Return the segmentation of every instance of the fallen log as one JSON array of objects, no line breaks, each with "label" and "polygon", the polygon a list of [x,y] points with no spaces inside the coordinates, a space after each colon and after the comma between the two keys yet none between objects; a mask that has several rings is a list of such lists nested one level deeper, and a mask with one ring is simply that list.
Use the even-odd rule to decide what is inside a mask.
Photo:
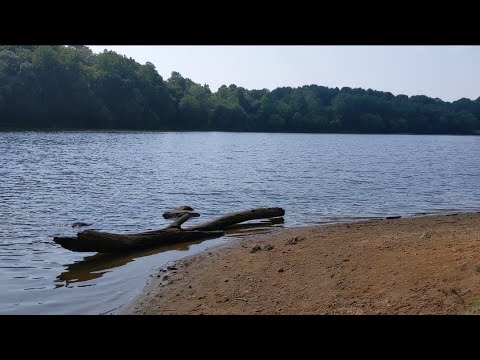
[{"label": "fallen log", "polygon": [[[239,230],[258,230],[267,228],[284,222],[283,217],[278,217],[273,219],[276,219],[274,220],[270,219],[257,222],[250,223],[242,223],[229,226],[224,228],[225,233],[228,234],[232,233]],[[282,221],[279,220],[282,219]]]},{"label": "fallen log", "polygon": [[219,230],[223,229],[228,226],[234,225],[246,221],[258,219],[280,217],[284,215],[285,211],[281,208],[276,207],[274,208],[260,208],[242,211],[231,213],[213,220],[200,225],[189,228],[188,230],[197,230],[208,231]]},{"label": "fallen log", "polygon": [[86,230],[78,233],[76,237],[54,237],[54,242],[69,250],[80,252],[94,252],[105,253],[126,252],[144,248],[198,240],[216,238],[224,235],[224,229],[236,224],[247,221],[256,219],[282,217],[286,212],[280,208],[260,208],[232,213],[193,227],[182,229],[181,225],[192,217],[200,216],[200,214],[193,211],[192,207],[184,206],[179,208],[165,212],[163,218],[177,218],[172,224],[163,229],[133,234],[117,234],[104,232],[100,232],[95,230]]}]

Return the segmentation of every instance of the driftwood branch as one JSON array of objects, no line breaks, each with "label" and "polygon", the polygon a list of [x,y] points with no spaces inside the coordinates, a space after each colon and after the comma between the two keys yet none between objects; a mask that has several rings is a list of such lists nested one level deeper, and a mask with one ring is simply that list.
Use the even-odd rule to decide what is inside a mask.
[{"label": "driftwood branch", "polygon": [[208,222],[190,228],[187,230],[200,230],[205,231],[220,230],[232,225],[251,220],[267,218],[271,218],[283,216],[286,212],[281,208],[275,207],[277,208],[260,208],[237,212],[231,213]]},{"label": "driftwood branch", "polygon": [[191,213],[186,213],[181,216],[171,224],[167,227],[167,229],[172,228],[176,228],[181,229],[181,225],[192,217],[199,216],[199,213],[198,215],[194,215],[197,213],[193,213],[189,212]]},{"label": "driftwood branch", "polygon": [[182,224],[190,219],[190,218],[194,217],[198,217],[201,215],[198,213],[193,211],[193,208],[192,208],[188,206],[183,206],[176,209],[164,212],[163,216],[165,219],[178,218],[173,223],[169,225],[166,229],[172,228],[176,228],[180,229]]},{"label": "driftwood branch", "polygon": [[181,225],[191,218],[200,216],[200,214],[193,211],[192,207],[184,206],[183,207],[168,211],[163,214],[164,218],[177,218],[172,224],[163,229],[152,231],[133,234],[119,234],[100,232],[93,230],[87,230],[78,233],[76,237],[56,237],[52,240],[65,248],[73,251],[84,252],[99,252],[103,253],[126,252],[141,248],[184,242],[220,237],[224,235],[224,230],[230,228],[234,225],[251,220],[267,218],[275,218],[271,223],[278,223],[285,212],[282,208],[260,208],[232,213],[190,228],[182,229]]}]

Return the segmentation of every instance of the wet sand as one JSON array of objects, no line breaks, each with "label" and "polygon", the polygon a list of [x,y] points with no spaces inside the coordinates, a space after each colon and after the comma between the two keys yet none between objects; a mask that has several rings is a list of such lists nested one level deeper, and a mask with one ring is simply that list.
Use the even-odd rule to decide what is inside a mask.
[{"label": "wet sand", "polygon": [[[429,216],[400,219],[370,220],[356,223],[318,226],[305,228],[283,229],[267,235],[255,235],[180,261],[168,270],[162,269],[154,276],[141,295],[120,312],[124,314],[476,314],[480,313],[480,213]],[[256,245],[261,249],[251,252]]]}]

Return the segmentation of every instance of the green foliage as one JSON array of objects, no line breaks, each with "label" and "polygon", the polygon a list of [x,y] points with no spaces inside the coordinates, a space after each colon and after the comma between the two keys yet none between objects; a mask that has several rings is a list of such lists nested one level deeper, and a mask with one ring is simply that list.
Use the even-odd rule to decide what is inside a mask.
[{"label": "green foliage", "polygon": [[284,87],[273,90],[249,90],[235,85],[221,86],[214,94],[207,85],[200,85],[174,71],[165,82],[152,63],[140,64],[134,60],[108,50],[96,55],[87,46],[0,46],[0,128],[42,128],[190,130],[299,132],[402,133],[437,134],[480,134],[480,97],[474,101],[464,98],[451,103],[421,95],[411,97],[368,89],[334,88],[312,85],[296,88]]},{"label": "green foliage", "polygon": [[107,128],[152,129],[166,128],[175,116],[175,106],[163,80],[150,62],[142,66],[133,60],[109,51],[96,55],[86,46],[58,46],[12,47],[0,47],[0,118],[2,127],[25,128]]}]

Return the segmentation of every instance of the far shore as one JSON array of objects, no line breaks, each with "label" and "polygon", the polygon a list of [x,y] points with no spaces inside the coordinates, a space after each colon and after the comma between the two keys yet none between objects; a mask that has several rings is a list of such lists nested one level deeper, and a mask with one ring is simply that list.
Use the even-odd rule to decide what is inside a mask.
[{"label": "far shore", "polygon": [[366,131],[362,132],[345,131],[339,132],[301,131],[254,131],[216,130],[209,129],[205,130],[169,129],[115,128],[51,128],[47,127],[43,128],[20,128],[0,127],[0,132],[47,132],[51,133],[62,132],[101,132],[105,133],[114,132],[123,132],[127,133],[134,132],[171,133],[215,133],[258,134],[299,134],[308,135],[312,134],[323,135],[400,135],[410,136],[412,135],[425,136],[480,136],[480,130],[474,131],[470,133],[450,132],[426,132],[422,133],[408,132],[370,132]]},{"label": "far shore", "polygon": [[121,310],[122,314],[480,314],[480,212],[393,219],[378,219],[359,222],[278,230],[266,235],[253,235],[243,240],[236,240],[229,244],[182,260],[169,268],[160,270],[138,297]]}]

